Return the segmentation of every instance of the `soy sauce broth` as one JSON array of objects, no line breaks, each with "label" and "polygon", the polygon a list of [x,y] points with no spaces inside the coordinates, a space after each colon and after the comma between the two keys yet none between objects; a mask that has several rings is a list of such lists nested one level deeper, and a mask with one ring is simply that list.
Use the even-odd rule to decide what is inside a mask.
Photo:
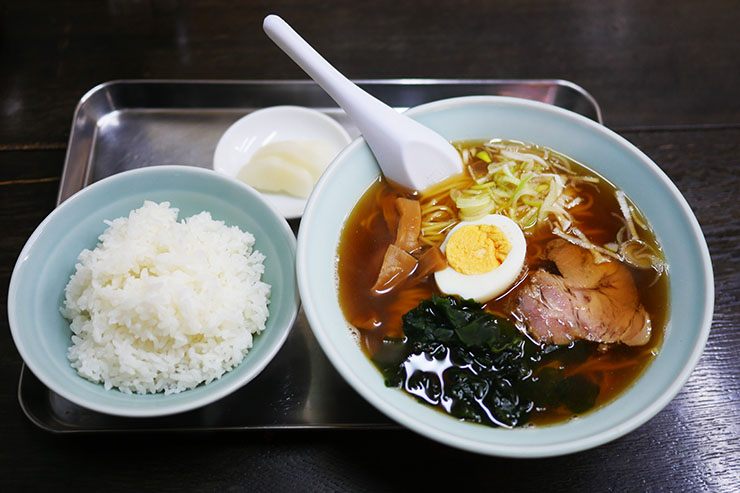
[{"label": "soy sauce broth", "polygon": [[[337,268],[339,303],[348,322],[357,328],[363,350],[371,360],[385,342],[403,346],[402,316],[439,291],[431,275],[410,289],[398,288],[391,294],[383,296],[374,295],[371,289],[376,280],[386,248],[394,241],[395,233],[389,231],[383,214],[384,208],[392,207],[396,197],[410,195],[392,188],[381,177],[363,195],[348,218],[342,233],[338,249]],[[633,383],[642,373],[656,355],[662,341],[668,310],[668,280],[665,274],[656,278],[655,271],[630,268],[638,289],[640,300],[652,319],[652,335],[648,344],[636,347],[580,341],[566,346],[541,348],[530,340],[526,341],[535,376],[547,368],[558,370],[566,377],[580,375],[599,386],[594,409],[610,402]],[[612,184],[600,177],[599,184],[585,184],[580,191],[594,205],[580,212],[577,207],[571,212],[586,235],[596,243],[610,242],[623,224]],[[547,242],[556,237],[550,232],[541,228],[534,234],[527,234],[527,255],[524,267],[531,272],[545,265],[541,255]],[[537,425],[557,423],[572,418],[573,412],[561,405],[554,408],[536,407],[531,414],[530,423]],[[483,308],[488,312],[511,319],[517,292],[523,286],[524,276],[517,286],[504,295],[485,304]],[[595,177],[591,170],[574,163],[579,173]],[[374,361],[381,373],[389,370],[383,361]]]}]

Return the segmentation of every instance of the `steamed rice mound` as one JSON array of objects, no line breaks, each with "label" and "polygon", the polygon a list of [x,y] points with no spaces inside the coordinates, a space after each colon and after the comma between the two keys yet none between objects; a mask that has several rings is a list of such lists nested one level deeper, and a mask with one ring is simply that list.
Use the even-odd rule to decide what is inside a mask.
[{"label": "steamed rice mound", "polygon": [[75,271],[66,287],[62,315],[71,321],[72,344],[67,353],[71,364],[82,377],[126,393],[177,393],[212,381],[239,364],[253,344],[253,336],[264,330],[268,314],[270,286],[262,281],[264,255],[253,249],[254,238],[251,234],[212,219],[210,213],[204,212],[177,222],[178,211],[167,202],[157,203],[146,201],[142,207],[121,218],[105,222],[109,226],[101,236],[96,249],[81,251]]}]

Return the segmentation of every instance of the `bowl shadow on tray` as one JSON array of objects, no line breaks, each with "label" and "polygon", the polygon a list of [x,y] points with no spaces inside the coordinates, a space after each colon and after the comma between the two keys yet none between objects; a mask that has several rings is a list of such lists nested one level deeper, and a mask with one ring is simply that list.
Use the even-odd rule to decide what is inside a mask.
[{"label": "bowl shadow on tray", "polygon": [[[188,412],[153,418],[132,418],[113,416],[83,408],[50,391],[44,391],[43,385],[30,373],[26,376],[30,381],[19,387],[20,399],[27,417],[40,428],[53,432],[191,431],[291,429],[300,428],[396,428],[397,426],[370,405],[346,383],[334,369],[318,345],[301,310],[295,324],[282,349],[261,373],[244,387],[216,402]],[[45,409],[43,414],[34,413],[34,409]]]}]

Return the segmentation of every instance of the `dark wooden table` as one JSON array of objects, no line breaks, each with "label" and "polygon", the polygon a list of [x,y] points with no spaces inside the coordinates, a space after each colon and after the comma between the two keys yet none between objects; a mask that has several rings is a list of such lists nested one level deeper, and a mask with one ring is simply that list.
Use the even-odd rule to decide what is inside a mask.
[{"label": "dark wooden table", "polygon": [[493,490],[654,491],[739,491],[740,487],[740,211],[740,7],[735,0],[667,2],[635,1],[415,1],[333,2],[209,0],[146,0],[70,1],[16,0],[1,3],[0,17],[0,301],[6,302],[9,278],[20,249],[39,222],[54,208],[74,107],[85,91],[107,80],[138,78],[197,79],[305,79],[305,75],[265,37],[260,22],[266,13],[278,12],[351,78],[563,78],[581,85],[599,101],[607,124],[646,152],[673,180],[691,205],[704,231],[713,260],[716,290],[714,322],[705,353],[687,385],[672,403],[648,423],[621,439],[589,451],[547,460],[510,460],[479,456],[444,447],[404,430],[305,431],[59,436],[38,429],[22,414],[16,395],[21,359],[13,344],[5,314],[0,319],[0,490],[111,489],[390,490],[418,484],[439,485],[451,482]]}]

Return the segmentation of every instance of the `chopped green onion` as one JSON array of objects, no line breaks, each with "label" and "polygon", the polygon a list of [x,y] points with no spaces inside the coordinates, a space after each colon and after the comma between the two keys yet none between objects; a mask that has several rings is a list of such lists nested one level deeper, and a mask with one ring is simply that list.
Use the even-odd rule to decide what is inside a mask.
[{"label": "chopped green onion", "polygon": [[547,150],[531,145],[492,140],[479,147],[465,149],[463,155],[466,162],[475,158],[487,163],[486,171],[475,177],[476,183],[468,189],[452,191],[451,196],[457,207],[460,218],[464,220],[476,219],[490,213],[505,214],[525,229],[543,226],[552,230],[554,234],[591,251],[597,261],[605,261],[608,256],[638,267],[653,268],[660,274],[664,266],[659,253],[639,239],[638,232],[650,228],[621,191],[617,191],[616,196],[623,217],[624,225],[617,234],[615,240],[602,246],[596,245],[577,228],[569,210],[583,202],[575,188],[584,183],[599,183],[599,178],[591,176],[577,176],[568,158],[554,151]]},{"label": "chopped green onion", "polygon": [[491,163],[493,161],[487,151],[480,151],[474,155],[476,156],[476,157],[487,163]]},{"label": "chopped green onion", "polygon": [[523,195],[521,199],[525,204],[530,206],[539,208],[543,203],[543,201],[540,201],[529,199],[529,195]]}]

